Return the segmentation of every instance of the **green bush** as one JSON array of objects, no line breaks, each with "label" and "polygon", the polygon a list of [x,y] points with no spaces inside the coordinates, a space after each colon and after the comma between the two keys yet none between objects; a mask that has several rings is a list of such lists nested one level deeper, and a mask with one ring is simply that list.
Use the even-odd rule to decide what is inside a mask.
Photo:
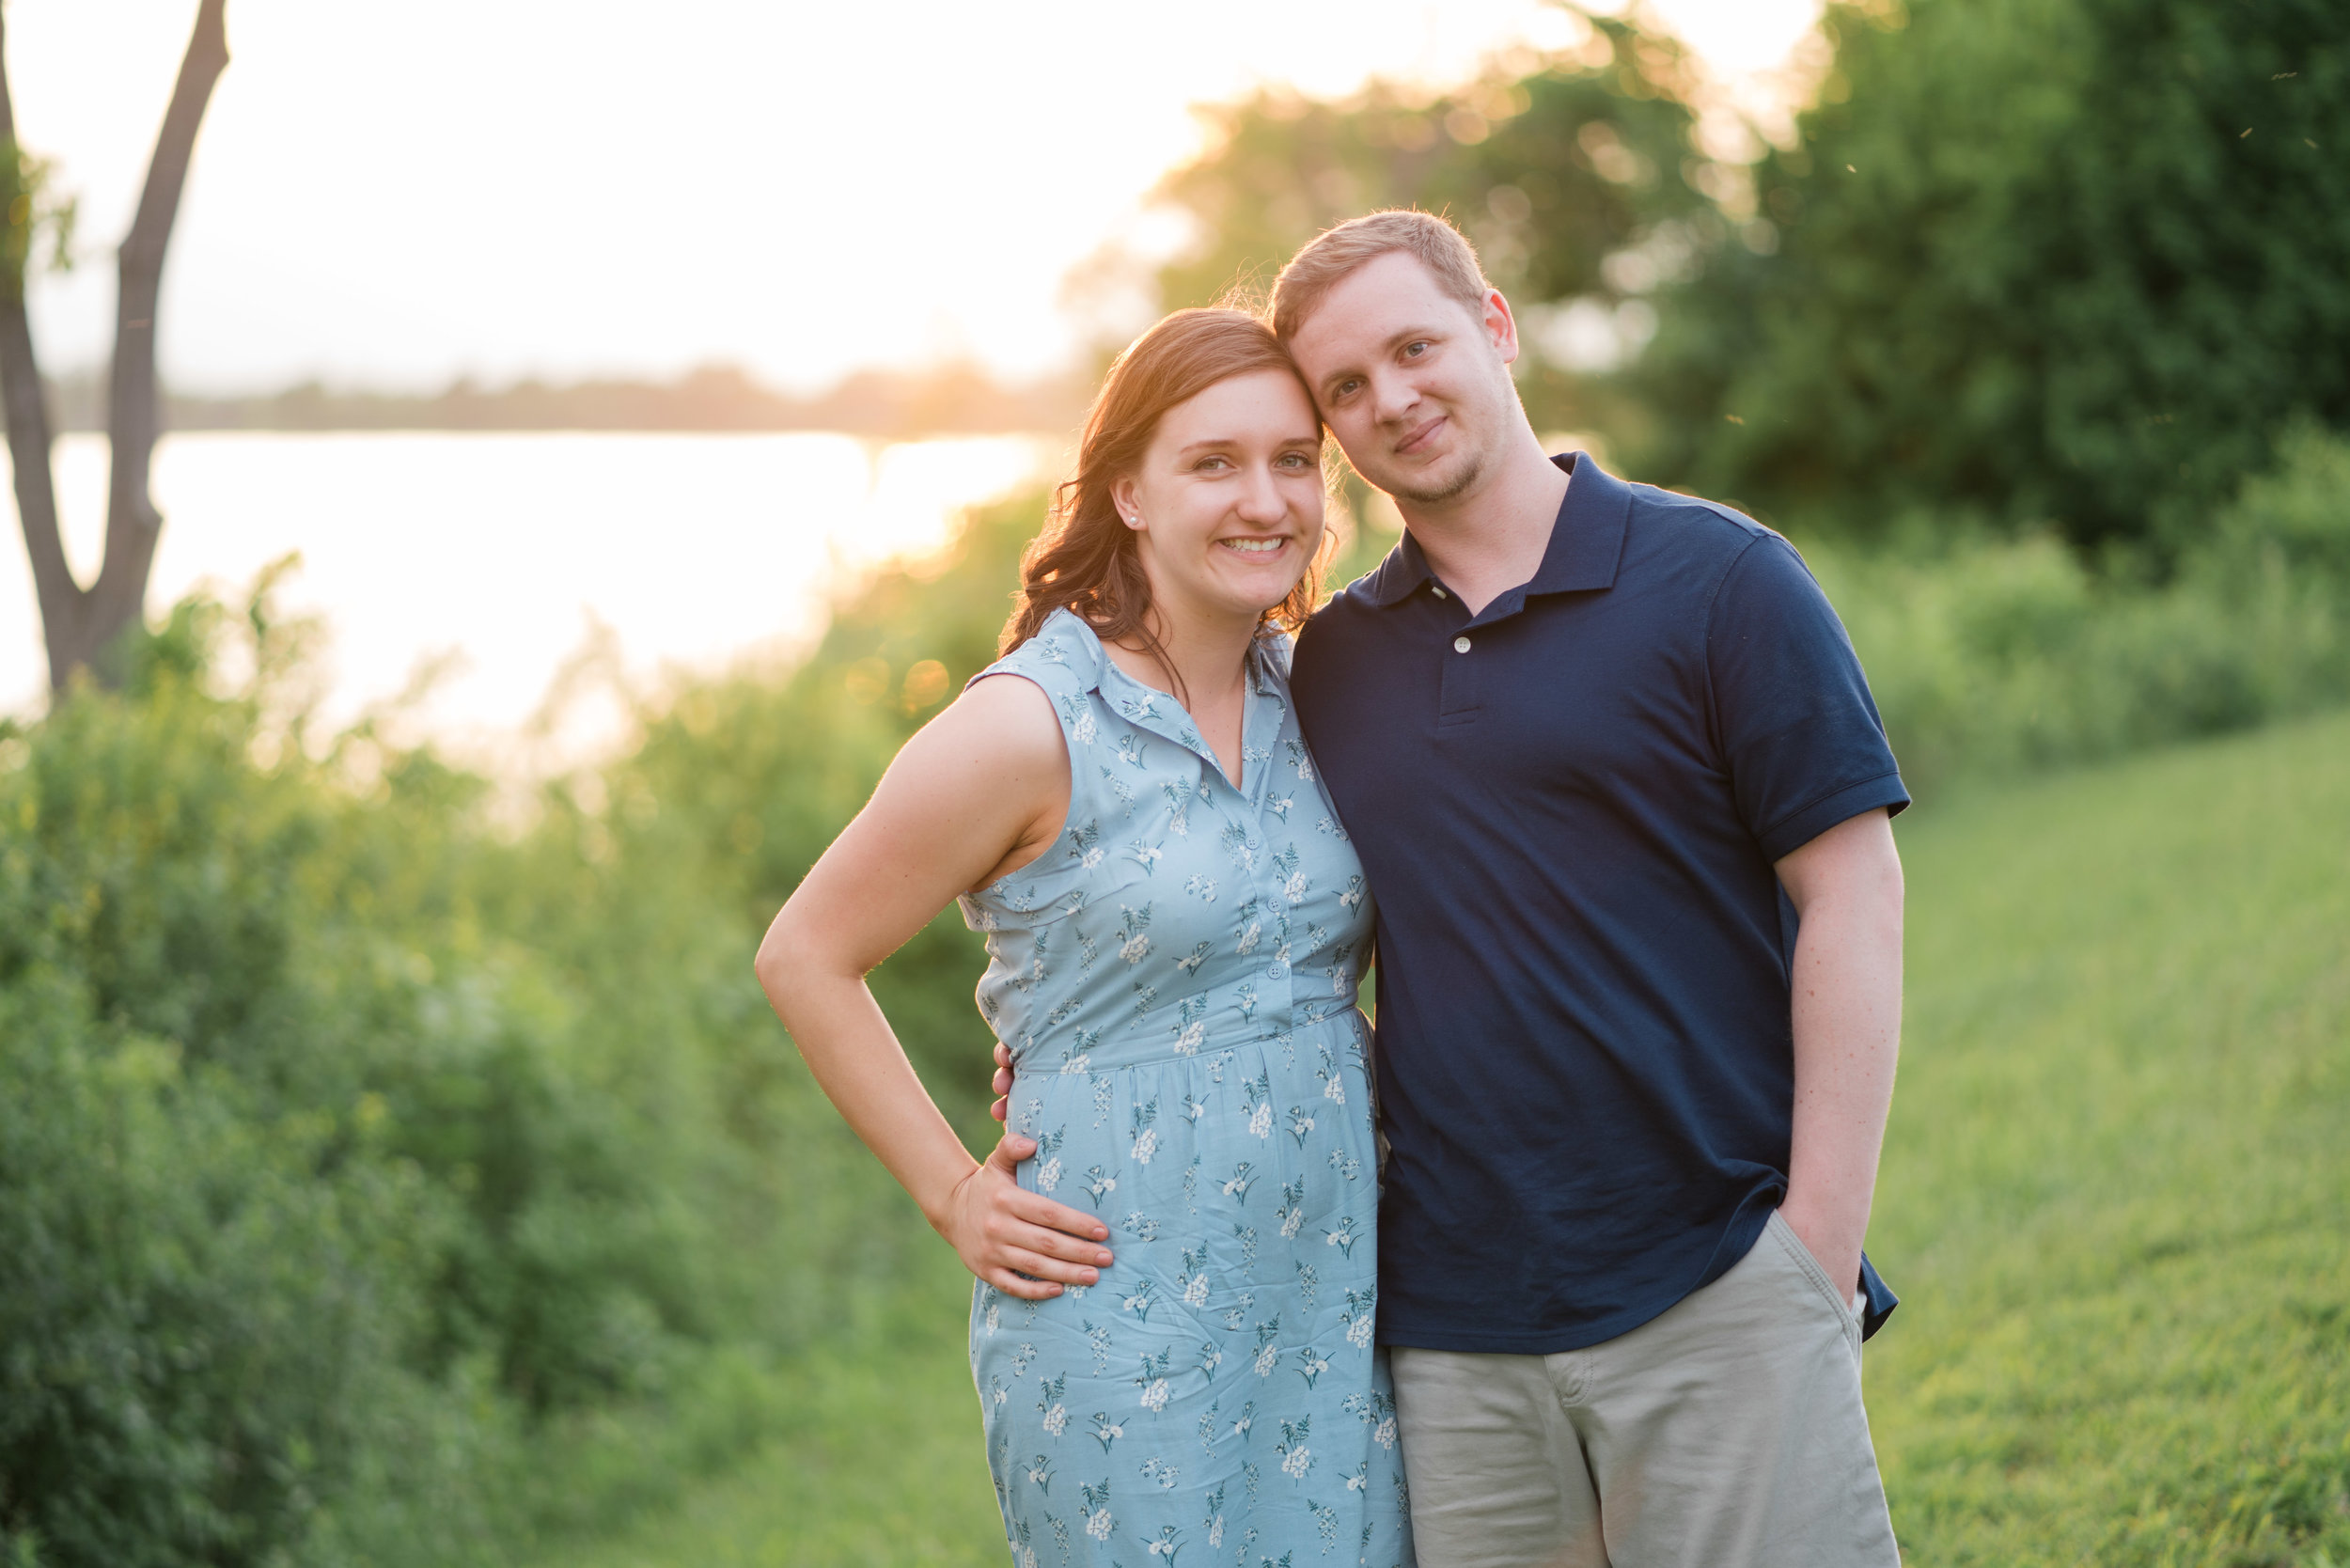
[{"label": "green bush", "polygon": [[2282,440],[2280,466],[2248,482],[2166,580],[2152,581],[2123,556],[2096,570],[2053,537],[1999,538],[1959,525],[1938,539],[1923,522],[1911,525],[1904,549],[1872,553],[1807,541],[1806,556],[1845,618],[1907,775],[1929,783],[1963,774],[1996,775],[2097,759],[2350,700],[2350,444],[2304,426]]}]

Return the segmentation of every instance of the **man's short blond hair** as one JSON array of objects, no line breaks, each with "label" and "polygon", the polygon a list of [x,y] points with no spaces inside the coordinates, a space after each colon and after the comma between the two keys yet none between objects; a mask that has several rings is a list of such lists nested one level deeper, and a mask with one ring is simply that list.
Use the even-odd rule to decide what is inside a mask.
[{"label": "man's short blond hair", "polygon": [[1282,343],[1289,343],[1330,291],[1340,280],[1377,257],[1399,251],[1415,255],[1435,278],[1443,291],[1463,303],[1474,317],[1481,317],[1492,285],[1486,280],[1470,242],[1446,219],[1417,210],[1386,210],[1356,218],[1329,228],[1301,249],[1281,271],[1274,286],[1270,309],[1274,331]]}]

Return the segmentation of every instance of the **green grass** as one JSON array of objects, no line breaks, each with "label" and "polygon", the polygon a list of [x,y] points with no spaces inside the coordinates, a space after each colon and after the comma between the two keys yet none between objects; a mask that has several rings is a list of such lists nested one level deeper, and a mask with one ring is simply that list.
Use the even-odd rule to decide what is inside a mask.
[{"label": "green grass", "polygon": [[1953,803],[1904,836],[1911,886],[1910,990],[1904,1067],[1872,1241],[1910,1301],[1869,1355],[1869,1392],[1898,1530],[1917,1564],[2251,1564],[2350,1562],[2350,724],[2339,716]]},{"label": "green grass", "polygon": [[886,1320],[856,1330],[852,1343],[790,1369],[784,1399],[791,1410],[783,1431],[722,1477],[696,1486],[670,1508],[649,1515],[624,1535],[586,1549],[572,1547],[547,1555],[546,1568],[959,1568],[1004,1560],[1004,1539],[984,1460],[978,1403],[968,1369],[965,1331],[971,1283],[950,1252],[940,1245],[911,1279]]},{"label": "green grass", "polygon": [[[1898,1531],[1917,1565],[2110,1564],[2350,1567],[2350,718],[2336,717],[2019,787],[1926,803],[1901,828],[1912,891],[1906,1050],[1871,1247],[1907,1302],[1869,1353],[1869,1397]],[[791,1433],[624,1539],[548,1559],[572,1568],[1002,1562],[961,1340],[964,1290],[944,1265],[909,1292],[907,1329],[878,1351],[799,1371],[805,1399]]]}]

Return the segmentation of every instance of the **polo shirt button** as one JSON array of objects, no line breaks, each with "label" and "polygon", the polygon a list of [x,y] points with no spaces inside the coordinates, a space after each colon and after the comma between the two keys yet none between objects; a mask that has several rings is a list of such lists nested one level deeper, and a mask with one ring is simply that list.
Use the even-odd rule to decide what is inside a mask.
[{"label": "polo shirt button", "polygon": [[1443,599],[1448,597],[1445,590],[1439,586],[1435,586],[1432,585],[1432,591],[1436,598]]},{"label": "polo shirt button", "polygon": [[1464,653],[1471,650],[1471,640],[1466,635],[1455,637],[1452,645],[1455,651]]}]

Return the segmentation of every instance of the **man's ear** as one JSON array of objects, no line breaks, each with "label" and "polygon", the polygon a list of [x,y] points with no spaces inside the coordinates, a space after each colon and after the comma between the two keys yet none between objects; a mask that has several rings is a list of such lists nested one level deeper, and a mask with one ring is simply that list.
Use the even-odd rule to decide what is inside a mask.
[{"label": "man's ear", "polygon": [[1514,364],[1521,353],[1519,337],[1513,314],[1504,295],[1497,290],[1490,290],[1486,296],[1481,323],[1503,365]]}]

